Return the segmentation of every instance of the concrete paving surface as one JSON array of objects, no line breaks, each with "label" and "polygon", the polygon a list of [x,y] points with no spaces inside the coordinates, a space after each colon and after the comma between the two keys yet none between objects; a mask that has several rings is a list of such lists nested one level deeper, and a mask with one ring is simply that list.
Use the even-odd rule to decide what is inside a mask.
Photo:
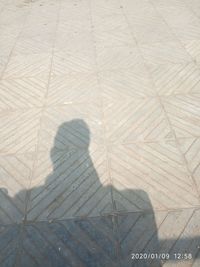
[{"label": "concrete paving surface", "polygon": [[161,266],[200,267],[200,0],[0,0],[0,267],[7,267],[156,267]]}]

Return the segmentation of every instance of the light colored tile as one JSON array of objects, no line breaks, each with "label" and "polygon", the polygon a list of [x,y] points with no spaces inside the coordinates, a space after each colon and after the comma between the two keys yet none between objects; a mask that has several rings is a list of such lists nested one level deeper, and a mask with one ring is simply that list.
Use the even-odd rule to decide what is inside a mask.
[{"label": "light colored tile", "polygon": [[185,158],[188,165],[190,171],[196,183],[197,187],[200,193],[200,138],[180,138],[178,141],[181,150]]},{"label": "light colored tile", "polygon": [[122,15],[112,15],[110,16],[105,17],[99,16],[95,16],[93,20],[94,31],[94,35],[96,43],[96,45],[105,46],[111,46],[116,47],[114,46],[132,45],[136,45],[133,37],[127,23],[125,19]]},{"label": "light colored tile", "polygon": [[99,74],[100,79],[101,87],[103,91],[103,95],[105,98],[110,97],[111,101],[115,99],[116,101],[120,101],[123,99],[127,100],[134,99],[138,97],[155,96],[156,92],[154,86],[148,73],[144,66],[141,65],[139,66],[136,65],[135,67],[128,69],[123,69],[107,71],[104,71]]},{"label": "light colored tile", "polygon": [[162,99],[163,103],[170,121],[171,125],[174,130],[177,137],[191,137],[200,136],[200,96],[198,95],[176,95],[178,96],[164,97]]},{"label": "light colored tile", "polygon": [[43,54],[36,54],[20,55],[11,57],[8,64],[3,76],[3,78],[14,78],[29,77],[33,77],[38,75],[42,75],[47,76],[49,75],[51,59],[51,54],[45,54],[47,53]]},{"label": "light colored tile", "polygon": [[58,75],[78,73],[85,73],[94,72],[96,67],[95,56],[94,51],[89,51],[84,49],[80,50],[76,50],[76,47],[75,49],[69,50],[65,50],[57,52],[54,53],[52,70],[52,74]]},{"label": "light colored tile", "polygon": [[111,169],[110,171],[114,189],[114,198],[116,202],[117,210],[140,211],[149,209],[149,202],[144,195],[137,194],[137,190],[143,190],[149,196],[153,209],[168,209],[188,207],[199,204],[199,201],[196,189],[192,179],[174,142],[169,140],[168,142],[156,143],[141,143],[116,146],[110,148],[110,163]]},{"label": "light colored tile", "polygon": [[156,98],[132,99],[124,101],[113,101],[111,95],[110,99],[108,94],[107,100],[105,97],[104,104],[104,118],[105,122],[106,134],[107,139],[113,142],[118,143],[129,143],[141,141],[156,141],[173,138],[173,136],[170,129],[161,106]]},{"label": "light colored tile", "polygon": [[144,45],[141,46],[141,50],[146,61],[148,65],[154,67],[154,65],[171,63],[174,64],[183,63],[187,63],[192,61],[192,59],[185,49],[177,42],[167,42],[163,43],[156,43],[152,44]]},{"label": "light colored tile", "polygon": [[17,153],[30,152],[35,151],[36,147],[39,125],[40,113],[40,109],[31,109],[27,111],[6,111],[0,113],[1,122],[0,129],[1,127],[0,138],[0,153]]},{"label": "light colored tile", "polygon": [[158,65],[153,68],[152,68],[151,72],[157,91],[159,95],[182,94],[188,94],[186,93],[195,94],[200,94],[200,71],[198,67],[193,63],[190,63],[186,64],[168,64]]},{"label": "light colored tile", "polygon": [[139,65],[143,63],[142,59],[137,48],[133,48],[128,46],[121,46],[119,47],[98,47],[97,50],[97,61],[99,70],[110,70],[128,68],[133,67],[139,64]]},{"label": "light colored tile", "polygon": [[47,90],[47,78],[43,77],[32,77],[28,78],[15,79],[1,80],[0,83],[0,110],[4,111],[12,109],[19,109],[35,107],[39,107],[43,106],[44,102],[45,94]]},{"label": "light colored tile", "polygon": [[54,76],[51,78],[49,87],[48,92],[48,96],[47,101],[48,105],[53,105],[79,103],[97,103],[102,100],[101,99],[100,91],[97,79],[97,77],[95,74],[91,74],[77,73],[79,74],[70,75]]}]

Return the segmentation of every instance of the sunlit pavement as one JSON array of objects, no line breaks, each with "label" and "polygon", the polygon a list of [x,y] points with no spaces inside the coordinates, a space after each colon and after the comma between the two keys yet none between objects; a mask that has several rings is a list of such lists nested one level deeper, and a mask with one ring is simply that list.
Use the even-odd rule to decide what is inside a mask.
[{"label": "sunlit pavement", "polygon": [[143,267],[171,266],[200,267],[200,0],[31,0],[0,0],[0,267],[7,267],[126,267],[130,266]]}]

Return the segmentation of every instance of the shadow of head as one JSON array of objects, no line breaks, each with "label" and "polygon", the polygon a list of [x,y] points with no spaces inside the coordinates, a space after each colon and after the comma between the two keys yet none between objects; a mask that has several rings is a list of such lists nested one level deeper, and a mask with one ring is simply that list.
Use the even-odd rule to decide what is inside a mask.
[{"label": "shadow of head", "polygon": [[52,162],[54,163],[54,155],[56,152],[64,150],[65,151],[69,150],[71,148],[81,148],[88,149],[90,142],[90,131],[88,126],[83,119],[74,119],[72,120],[64,123],[60,125],[58,129],[54,140],[54,144],[51,150],[50,154]]}]

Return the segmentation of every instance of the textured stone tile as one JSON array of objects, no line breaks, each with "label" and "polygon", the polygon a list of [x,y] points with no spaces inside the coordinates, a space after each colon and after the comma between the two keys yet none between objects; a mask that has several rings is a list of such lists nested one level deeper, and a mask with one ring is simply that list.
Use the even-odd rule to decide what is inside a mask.
[{"label": "textured stone tile", "polygon": [[32,54],[28,55],[20,55],[11,57],[11,58],[5,71],[4,74],[3,78],[16,78],[27,77],[31,77],[39,75],[49,75],[50,67],[50,63],[51,55],[49,54]]},{"label": "textured stone tile", "polygon": [[61,104],[78,103],[88,103],[93,102],[97,103],[102,100],[101,99],[101,94],[98,83],[96,74],[79,73],[79,74],[70,75],[54,76],[51,78],[49,87],[47,100],[48,104],[53,105]]},{"label": "textured stone tile", "polygon": [[198,67],[194,64],[193,63],[189,63],[187,64],[170,64],[158,65],[151,69],[151,74],[153,78],[156,88],[157,91],[159,95],[184,94],[200,94],[200,71]]},{"label": "textured stone tile", "polygon": [[145,191],[152,203],[153,208],[158,209],[169,209],[189,207],[199,204],[199,201],[196,188],[180,154],[174,142],[170,141],[163,143],[152,143],[140,144],[142,143],[124,145],[111,147],[109,152],[111,173],[111,178],[113,182],[114,191],[113,196],[116,203],[117,210],[139,211],[144,210],[149,210],[149,202],[144,194],[139,192],[141,190]]},{"label": "textured stone tile", "polygon": [[0,75],[2,75],[4,70],[6,66],[7,60],[8,62],[8,57],[0,57]]},{"label": "textured stone tile", "polygon": [[126,21],[123,15],[121,14],[122,15],[102,16],[94,16],[93,19],[94,32],[95,42],[97,46],[110,47],[117,46],[132,45],[136,45],[134,39]]},{"label": "textured stone tile", "polygon": [[103,144],[104,140],[103,132],[102,119],[101,109],[99,104],[87,104],[82,103],[82,104],[73,105],[71,104],[59,107],[50,107],[46,109],[43,115],[41,123],[40,139],[39,144],[39,150],[42,151],[50,150],[55,144],[56,148],[61,150],[66,149],[70,147],[79,147],[81,148],[88,147],[89,143],[92,144]]},{"label": "textured stone tile", "polygon": [[63,50],[66,51],[66,60],[68,59],[67,54],[68,51],[77,49],[79,51],[84,51],[88,50],[88,52],[93,50],[93,36],[91,31],[87,30],[87,27],[85,30],[79,31],[74,30],[73,32],[58,32],[60,33],[56,35],[55,49],[58,53]]},{"label": "textured stone tile", "polygon": [[199,64],[200,67],[200,41],[198,40],[190,40],[192,41],[188,41],[184,42],[184,46],[187,51],[191,56],[193,59],[195,63]]},{"label": "textured stone tile", "polygon": [[142,97],[151,96],[156,96],[156,91],[149,75],[147,71],[144,66],[135,66],[135,67],[128,69],[112,70],[108,71],[104,71],[99,74],[101,87],[103,95],[105,99],[107,98],[111,100],[121,101],[123,99],[128,100]]},{"label": "textured stone tile", "polygon": [[59,141],[55,141],[55,145],[51,150],[50,154],[45,152],[39,153],[31,186],[32,187],[28,213],[28,219],[39,220],[61,218],[70,218],[80,216],[94,216],[112,211],[112,205],[108,175],[106,167],[106,159],[104,149],[99,147],[86,149],[76,149],[60,152],[56,151],[56,143]]},{"label": "textured stone tile", "polygon": [[69,220],[50,223],[46,222],[42,222],[40,223],[27,225],[25,228],[25,233],[23,243],[23,252],[20,264],[21,267],[31,266],[44,266],[45,264],[56,267],[59,266],[83,266],[94,267],[99,266],[111,267],[118,266],[116,253],[115,242],[113,231],[112,217],[103,217],[101,218],[97,218],[77,220]]},{"label": "textured stone tile", "polygon": [[156,43],[152,44],[144,45],[141,46],[141,50],[145,59],[147,64],[151,67],[151,66],[154,67],[155,65],[168,64],[170,63],[175,64],[185,63],[185,64],[192,61],[192,59],[185,49],[177,42],[166,42],[164,43]]},{"label": "textured stone tile", "polygon": [[92,16],[96,16],[94,15],[100,16],[104,16],[104,17],[112,15],[121,15],[122,13],[121,6],[119,1],[111,0],[106,0],[98,1],[100,0],[95,0],[91,2],[91,10]]},{"label": "textured stone tile", "polygon": [[20,227],[16,225],[6,226],[0,225],[0,265],[3,267],[12,267],[15,265],[16,261],[17,253],[17,249],[19,245],[19,235]]},{"label": "textured stone tile", "polygon": [[138,9],[132,9],[136,12],[129,14],[128,15],[128,21],[133,33],[139,44],[145,44],[164,42],[168,42],[173,41],[175,40],[175,36],[171,33],[171,29],[167,26],[163,20],[152,6],[144,6],[144,8]]},{"label": "textured stone tile", "polygon": [[29,36],[23,36],[17,40],[17,42],[13,51],[13,54],[16,55],[25,55],[32,54],[51,53],[52,51],[53,43],[54,39],[52,34],[44,34],[46,35]]},{"label": "textured stone tile", "polygon": [[59,51],[54,53],[52,71],[52,73],[56,75],[68,74],[72,74],[75,72],[82,73],[94,72],[95,68],[95,55],[93,50],[88,51],[88,50],[83,49],[79,50],[75,49]]},{"label": "textured stone tile", "polygon": [[25,110],[19,111],[4,111],[0,113],[1,120],[0,129],[1,127],[0,138],[0,153],[15,153],[19,152],[20,153],[34,151],[36,147],[38,130],[39,129],[40,109],[32,109],[24,111]]},{"label": "textured stone tile", "polygon": [[30,184],[31,172],[32,171],[34,155],[30,154],[22,154],[18,155],[0,156],[0,216],[0,224],[9,224],[22,221],[23,217],[24,219],[25,212],[27,192]]},{"label": "textured stone tile", "polygon": [[174,7],[167,7],[159,9],[159,12],[166,22],[169,25],[173,32],[178,38],[180,41],[184,42],[188,40],[198,40],[200,37],[200,23],[199,18],[197,18],[191,10],[185,6],[181,7],[176,7],[172,6]]},{"label": "textured stone tile", "polygon": [[113,94],[109,94],[109,92],[105,92],[106,97],[104,99],[104,118],[105,122],[106,138],[110,141],[117,143],[127,143],[139,141],[157,141],[167,139],[172,139],[173,136],[167,121],[165,117],[164,112],[160,104],[156,98],[129,98],[129,100],[123,101],[115,101]]},{"label": "textured stone tile", "polygon": [[13,79],[1,80],[0,83],[0,110],[4,110],[19,109],[26,108],[39,107],[43,106],[45,97],[45,94],[47,90],[47,82],[48,82],[46,77],[28,77],[30,78],[25,77],[27,78]]},{"label": "textured stone tile", "polygon": [[197,187],[199,190],[200,193],[200,138],[184,138],[178,140],[180,147],[181,150],[187,162],[189,169],[195,180]]},{"label": "textured stone tile", "polygon": [[139,53],[139,51],[135,48],[130,47],[126,46],[122,46],[118,47],[98,47],[97,50],[97,59],[98,67],[100,71],[105,70],[111,70],[116,69],[129,68],[133,67],[137,65],[142,65],[143,63],[142,58]]},{"label": "textured stone tile", "polygon": [[176,96],[166,97],[164,98],[163,96],[162,100],[168,116],[173,129],[174,130],[177,137],[192,137],[199,136],[200,134],[200,112],[199,114],[200,109],[199,105],[200,101],[200,96],[198,95],[178,95]]}]

